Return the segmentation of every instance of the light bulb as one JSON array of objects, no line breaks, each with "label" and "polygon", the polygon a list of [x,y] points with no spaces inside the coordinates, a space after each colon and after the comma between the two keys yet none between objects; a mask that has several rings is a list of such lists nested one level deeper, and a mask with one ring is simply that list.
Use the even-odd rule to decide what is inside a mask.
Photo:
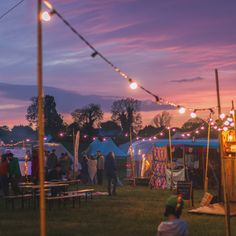
[{"label": "light bulb", "polygon": [[129,85],[132,90],[133,90],[137,89],[138,85],[136,82],[131,82],[130,85]]},{"label": "light bulb", "polygon": [[228,120],[224,122],[224,123],[227,127],[230,123]]},{"label": "light bulb", "polygon": [[227,127],[223,127],[223,130],[226,131],[229,129]]},{"label": "light bulb", "polygon": [[235,127],[233,126],[235,125],[233,121],[230,125],[231,127]]},{"label": "light bulb", "polygon": [[41,19],[47,22],[51,20],[51,14],[50,16],[49,12],[45,11],[41,14]]},{"label": "light bulb", "polygon": [[194,112],[193,111],[190,115],[192,119],[193,117],[193,119],[197,117],[197,114]]},{"label": "light bulb", "polygon": [[220,113],[220,118],[223,120],[224,119],[226,115],[223,113],[221,115]]},{"label": "light bulb", "polygon": [[179,109],[179,113],[182,114],[184,114],[186,110],[184,107],[180,107]]}]

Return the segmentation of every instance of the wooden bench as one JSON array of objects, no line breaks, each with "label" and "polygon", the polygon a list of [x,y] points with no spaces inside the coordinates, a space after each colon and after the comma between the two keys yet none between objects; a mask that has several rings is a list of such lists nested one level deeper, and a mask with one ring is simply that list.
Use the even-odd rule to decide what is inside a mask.
[{"label": "wooden bench", "polygon": [[72,201],[72,205],[74,209],[76,200],[79,200],[79,207],[81,204],[81,197],[85,196],[86,202],[88,198],[89,193],[92,200],[92,194],[94,191],[94,189],[82,189],[84,190],[70,191],[66,192],[62,195],[56,196],[50,196],[46,197],[46,200],[49,204],[49,209],[51,209],[53,205],[53,202],[58,201],[58,202],[60,206],[62,199],[64,202],[64,206],[66,205],[66,201],[67,199],[71,199]]},{"label": "wooden bench", "polygon": [[30,207],[30,200],[32,200],[32,194],[21,194],[17,195],[13,195],[5,196],[3,198],[5,201],[5,205],[7,210],[8,208],[8,202],[11,202],[12,209],[15,209],[15,200],[21,200],[21,207],[24,208],[24,204],[25,200],[28,200],[28,204]]}]

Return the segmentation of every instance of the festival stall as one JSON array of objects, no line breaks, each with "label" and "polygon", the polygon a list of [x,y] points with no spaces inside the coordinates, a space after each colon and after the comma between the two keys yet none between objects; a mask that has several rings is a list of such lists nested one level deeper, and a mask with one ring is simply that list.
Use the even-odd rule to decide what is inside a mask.
[{"label": "festival stall", "polygon": [[[132,145],[135,161],[135,168],[136,178],[150,178],[150,186],[154,188],[170,188],[172,184],[175,189],[177,181],[181,181],[185,180],[192,181],[194,187],[203,187],[205,171],[205,160],[207,148],[207,139],[187,140],[172,140],[171,147],[168,139],[157,139],[155,140],[145,140],[134,142]],[[218,162],[219,155],[218,150],[218,140],[214,139],[211,139],[209,145],[210,149],[209,154],[210,184],[215,185],[219,182],[219,169]]]}]

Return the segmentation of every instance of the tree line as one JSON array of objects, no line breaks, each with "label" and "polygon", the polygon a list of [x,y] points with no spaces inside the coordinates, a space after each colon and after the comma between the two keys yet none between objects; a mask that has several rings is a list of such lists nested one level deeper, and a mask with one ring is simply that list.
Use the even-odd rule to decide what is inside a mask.
[{"label": "tree line", "polygon": [[[44,98],[44,117],[45,135],[50,135],[53,140],[58,140],[60,133],[63,133],[71,137],[79,130],[80,130],[82,134],[87,134],[91,136],[98,136],[98,128],[101,129],[105,132],[114,131],[115,135],[118,136],[124,137],[124,135],[128,138],[130,132],[135,136],[147,137],[155,135],[165,127],[167,127],[171,125],[172,116],[166,110],[155,115],[151,120],[151,124],[144,127],[142,127],[142,117],[140,112],[141,106],[141,102],[132,98],[127,98],[116,100],[112,103],[110,120],[104,121],[104,113],[100,105],[92,103],[80,108],[78,108],[71,112],[71,115],[73,122],[69,124],[65,122],[62,115],[57,110],[56,102],[54,97],[50,95],[46,95]],[[26,118],[29,123],[29,126],[16,125],[11,130],[6,126],[0,127],[0,139],[7,143],[15,141],[20,141],[26,138],[37,139],[38,109],[38,97],[33,97],[30,104],[27,109]],[[191,119],[184,123],[182,127],[176,129],[180,131],[190,131],[196,129],[200,124],[204,124],[204,120],[200,118],[194,118],[196,119]],[[204,131],[202,136],[206,135]],[[124,138],[120,141],[122,142]]]}]

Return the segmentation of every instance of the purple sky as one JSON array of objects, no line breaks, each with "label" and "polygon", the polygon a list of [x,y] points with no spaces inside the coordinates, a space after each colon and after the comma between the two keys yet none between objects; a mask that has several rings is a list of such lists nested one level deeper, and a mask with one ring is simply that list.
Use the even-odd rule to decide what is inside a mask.
[{"label": "purple sky", "polygon": [[[100,51],[109,58],[112,62],[147,88],[164,98],[191,107],[216,106],[214,75],[214,69],[218,68],[221,81],[222,107],[229,107],[232,99],[236,99],[235,91],[236,81],[236,12],[236,0],[200,0],[196,1],[182,0],[171,1],[151,0],[57,0],[53,0],[52,3],[75,27],[83,35]],[[91,52],[55,15],[49,23],[44,23],[44,84],[52,89],[58,102],[59,111],[69,118],[70,109],[77,108],[76,99],[78,99],[78,108],[90,101],[100,101],[107,111],[107,104],[104,100],[108,100],[112,97],[123,97],[127,96],[147,100],[153,98],[139,90],[131,91],[126,81],[118,75],[98,57],[90,58]],[[0,21],[0,119],[0,125],[25,122],[25,111],[33,91],[27,85],[36,85],[36,8],[35,1],[26,0],[16,10]],[[150,122],[152,118],[162,108],[152,105],[144,109],[144,123]],[[0,1],[0,14],[15,4],[17,0]],[[179,124],[184,121],[175,110],[173,124]],[[21,87],[17,85],[26,85]]]}]

